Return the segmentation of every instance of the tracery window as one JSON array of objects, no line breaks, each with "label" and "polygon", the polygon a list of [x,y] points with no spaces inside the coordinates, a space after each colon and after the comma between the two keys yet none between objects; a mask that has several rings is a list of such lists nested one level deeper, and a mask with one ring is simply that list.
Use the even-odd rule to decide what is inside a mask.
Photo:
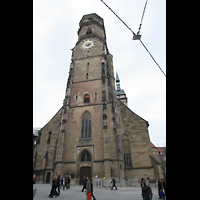
[{"label": "tracery window", "polygon": [[81,158],[81,162],[84,162],[91,161],[91,157],[89,153],[86,151],[85,151],[82,156]]},{"label": "tracery window", "polygon": [[132,166],[131,162],[131,158],[130,145],[128,137],[126,134],[123,134],[122,139],[122,143],[123,149],[124,155],[123,153],[124,157],[124,163],[125,167],[129,167]]},{"label": "tracery window", "polygon": [[91,138],[91,117],[89,113],[87,111],[83,116],[82,121],[81,134],[81,138]]}]

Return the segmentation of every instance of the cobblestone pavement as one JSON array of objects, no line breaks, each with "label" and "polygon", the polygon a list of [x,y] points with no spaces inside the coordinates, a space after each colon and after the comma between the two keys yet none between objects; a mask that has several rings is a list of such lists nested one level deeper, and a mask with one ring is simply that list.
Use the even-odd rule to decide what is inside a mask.
[{"label": "cobblestone pavement", "polygon": [[[93,193],[96,199],[97,200],[142,200],[141,193],[141,188],[139,187],[118,187],[118,190],[107,188],[97,187],[99,186],[94,186]],[[86,198],[85,192],[81,192],[82,188],[81,184],[80,186],[71,186],[69,190],[65,189],[64,191],[61,187],[60,194],[60,196],[56,197],[52,197],[57,200],[85,200]],[[39,200],[52,199],[48,197],[49,194],[51,189],[51,185],[49,184],[34,184],[34,188],[37,188],[36,194],[33,200]],[[158,191],[154,188],[152,188],[153,196],[152,200],[157,200],[158,198]]]}]

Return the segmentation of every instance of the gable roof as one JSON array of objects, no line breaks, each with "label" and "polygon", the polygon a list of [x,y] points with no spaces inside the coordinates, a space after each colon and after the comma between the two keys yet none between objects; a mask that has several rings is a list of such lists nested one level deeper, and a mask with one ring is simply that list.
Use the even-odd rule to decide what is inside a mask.
[{"label": "gable roof", "polygon": [[151,147],[153,148],[157,148],[158,149],[158,147],[156,147],[151,141]]},{"label": "gable roof", "polygon": [[58,115],[58,114],[63,107],[64,106],[62,106],[51,119],[37,132],[41,132],[43,128],[45,128],[50,121],[54,119],[53,118],[57,115]]},{"label": "gable roof", "polygon": [[162,153],[161,155],[164,156],[166,156],[166,147],[156,147],[151,141],[151,147],[153,148],[157,148],[157,149],[159,153],[159,154]]},{"label": "gable roof", "polygon": [[143,120],[147,123],[147,128],[149,125],[148,121],[147,121],[135,113],[129,108],[127,107],[129,106],[127,106],[123,103],[120,101],[121,100],[117,98],[117,99],[120,103],[122,105],[125,107],[138,117]]}]

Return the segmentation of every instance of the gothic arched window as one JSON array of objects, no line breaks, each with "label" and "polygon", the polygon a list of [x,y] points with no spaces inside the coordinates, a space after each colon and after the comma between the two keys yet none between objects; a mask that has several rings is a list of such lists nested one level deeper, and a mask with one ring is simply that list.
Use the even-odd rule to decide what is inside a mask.
[{"label": "gothic arched window", "polygon": [[91,161],[91,156],[90,155],[86,150],[81,157],[81,162],[84,162]]},{"label": "gothic arched window", "polygon": [[123,153],[124,157],[124,163],[125,167],[129,167],[132,166],[131,162],[131,158],[130,145],[128,137],[126,134],[123,134],[122,139],[122,143],[123,149],[124,155]]},{"label": "gothic arched window", "polygon": [[87,111],[83,116],[82,121],[81,134],[81,138],[91,138],[91,117],[89,113]]}]

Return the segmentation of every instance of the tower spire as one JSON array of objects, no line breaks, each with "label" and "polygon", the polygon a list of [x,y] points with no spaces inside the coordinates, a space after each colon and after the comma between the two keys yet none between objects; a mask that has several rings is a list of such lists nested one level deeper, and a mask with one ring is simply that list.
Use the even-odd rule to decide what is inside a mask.
[{"label": "tower spire", "polygon": [[119,77],[117,71],[116,74],[116,82],[120,82]]},{"label": "tower spire", "polygon": [[120,81],[117,71],[116,73],[116,81],[117,91],[120,91],[121,90],[120,85]]},{"label": "tower spire", "polygon": [[125,91],[122,89],[121,89],[120,85],[120,81],[117,71],[116,74],[116,88],[117,86],[116,94],[117,98],[121,100],[121,102],[123,102],[126,106],[127,104],[127,99]]}]

